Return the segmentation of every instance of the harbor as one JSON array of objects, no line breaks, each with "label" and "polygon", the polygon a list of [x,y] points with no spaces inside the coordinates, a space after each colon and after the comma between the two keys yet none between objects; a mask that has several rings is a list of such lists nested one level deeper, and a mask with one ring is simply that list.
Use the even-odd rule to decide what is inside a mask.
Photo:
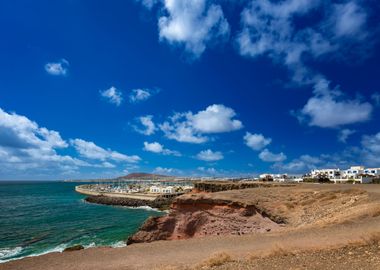
[{"label": "harbor", "polygon": [[189,192],[193,189],[193,186],[186,183],[177,183],[173,184],[173,182],[168,183],[164,182],[148,181],[140,182],[130,181],[128,182],[91,184],[80,185],[75,187],[75,191],[86,196],[85,201],[92,203],[123,206],[136,207],[146,206],[162,210],[166,210],[169,206],[174,198]]}]

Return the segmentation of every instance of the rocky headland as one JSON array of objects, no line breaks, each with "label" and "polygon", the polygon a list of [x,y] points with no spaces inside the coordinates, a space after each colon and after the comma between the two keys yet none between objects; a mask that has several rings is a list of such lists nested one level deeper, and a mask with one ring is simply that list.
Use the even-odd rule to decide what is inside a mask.
[{"label": "rocky headland", "polygon": [[[273,186],[269,188],[254,188],[239,190],[235,189],[223,192],[186,194],[176,198],[170,206],[170,211],[167,215],[160,217],[152,217],[147,220],[138,231],[128,239],[127,244],[165,240],[173,240],[222,235],[243,235],[247,234],[272,232],[287,229],[293,229],[302,227],[332,224],[363,215],[367,215],[369,210],[368,206],[363,207],[363,203],[368,200],[368,193],[356,188],[338,189],[330,188],[326,190],[320,190],[316,191],[308,187],[298,188]],[[370,211],[380,211],[380,207],[371,206]]]}]

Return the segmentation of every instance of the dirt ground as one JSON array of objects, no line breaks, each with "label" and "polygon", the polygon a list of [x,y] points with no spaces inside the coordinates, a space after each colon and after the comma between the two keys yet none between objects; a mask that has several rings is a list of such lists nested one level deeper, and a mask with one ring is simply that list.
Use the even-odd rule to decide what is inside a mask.
[{"label": "dirt ground", "polygon": [[164,241],[136,244],[122,248],[94,248],[72,252],[46,254],[38,257],[32,257],[6,263],[0,265],[0,270],[11,269],[45,270],[74,269],[78,270],[97,269],[192,269],[200,266],[200,262],[209,261],[213,254],[226,254],[227,259],[220,265],[206,265],[199,269],[379,269],[379,242],[367,242],[371,237],[380,233],[380,185],[330,185],[303,184],[294,187],[235,190],[211,194],[212,199],[223,200],[234,200],[243,204],[253,204],[272,215],[284,220],[286,225],[284,229],[279,231],[241,235],[214,236],[184,240]]}]

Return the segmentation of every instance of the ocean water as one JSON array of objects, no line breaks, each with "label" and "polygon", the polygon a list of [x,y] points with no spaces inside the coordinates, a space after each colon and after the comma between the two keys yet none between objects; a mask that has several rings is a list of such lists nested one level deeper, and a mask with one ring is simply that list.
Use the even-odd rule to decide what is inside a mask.
[{"label": "ocean water", "polygon": [[56,251],[62,251],[64,248],[79,244],[85,247],[104,246],[111,246],[116,247],[125,245],[124,241],[139,228],[148,217],[162,215],[162,212],[147,208],[132,208],[91,204],[84,201],[85,196],[77,193],[73,190],[78,183],[48,182],[0,182],[0,263],[28,256],[34,256]]}]

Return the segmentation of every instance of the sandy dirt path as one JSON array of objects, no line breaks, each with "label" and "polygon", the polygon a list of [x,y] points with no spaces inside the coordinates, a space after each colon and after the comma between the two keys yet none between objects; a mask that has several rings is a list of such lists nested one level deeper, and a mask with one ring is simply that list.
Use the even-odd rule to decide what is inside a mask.
[{"label": "sandy dirt path", "polygon": [[266,252],[278,247],[289,249],[304,249],[340,246],[361,240],[371,234],[380,232],[380,216],[369,220],[365,220],[353,223],[337,225],[318,229],[314,228],[263,234],[258,234],[238,236],[211,237],[207,238],[172,241],[161,241],[150,243],[136,244],[123,248],[95,248],[72,252],[46,254],[39,257],[32,257],[6,263],[0,265],[0,270],[26,270],[66,270],[121,269],[125,270],[132,269],[151,269],[166,265],[193,265],[209,257],[214,252],[226,252],[237,258],[244,257],[248,254]]}]

